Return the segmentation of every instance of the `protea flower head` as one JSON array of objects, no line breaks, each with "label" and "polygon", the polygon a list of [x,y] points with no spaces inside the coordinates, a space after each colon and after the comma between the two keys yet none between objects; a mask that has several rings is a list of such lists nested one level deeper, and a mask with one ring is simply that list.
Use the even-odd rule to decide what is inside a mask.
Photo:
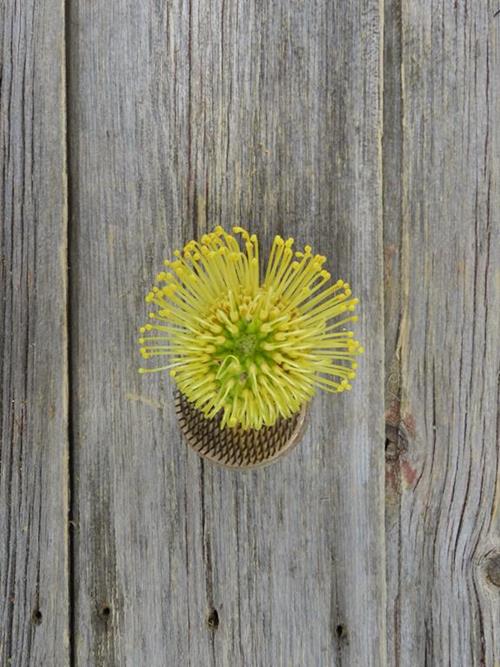
[{"label": "protea flower head", "polygon": [[290,417],[312,398],[317,388],[336,393],[349,390],[357,367],[356,356],[364,351],[347,326],[358,319],[353,313],[359,300],[352,297],[349,285],[345,281],[330,282],[330,273],[323,268],[326,258],[312,253],[311,247],[306,245],[302,251],[293,251],[294,240],[275,236],[263,281],[259,274],[259,246],[257,236],[235,226],[231,235],[219,226],[212,232],[174,252],[175,260],[165,260],[167,271],[157,274],[156,284],[145,298],[154,308],[149,314],[150,322],[141,328],[140,351],[143,359],[165,359],[167,363],[151,368],[141,368],[138,372],[169,371],[181,392],[209,419],[222,411],[221,427],[259,428],[274,424],[279,417]]}]

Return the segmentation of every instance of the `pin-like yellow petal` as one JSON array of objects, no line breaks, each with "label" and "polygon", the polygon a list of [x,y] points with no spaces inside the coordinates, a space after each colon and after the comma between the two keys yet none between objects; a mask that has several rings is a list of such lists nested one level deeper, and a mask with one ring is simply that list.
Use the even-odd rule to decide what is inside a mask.
[{"label": "pin-like yellow petal", "polygon": [[167,363],[158,367],[140,368],[141,373],[168,370],[182,393],[209,418],[222,413],[221,427],[259,428],[272,424],[280,417],[289,417],[300,410],[319,388],[336,393],[350,390],[357,366],[355,359],[364,350],[345,325],[358,319],[353,313],[360,300],[352,297],[350,286],[341,280],[331,284],[330,274],[323,267],[326,257],[313,254],[310,246],[293,253],[294,240],[275,236],[263,282],[259,276],[259,250],[257,236],[239,227],[233,227],[233,236],[218,226],[212,233],[204,235],[200,241],[190,241],[183,250],[174,252],[175,261],[165,261],[166,270],[157,275],[157,283],[145,297],[154,310],[148,314],[151,321],[140,329],[140,353],[144,359],[167,357]]}]

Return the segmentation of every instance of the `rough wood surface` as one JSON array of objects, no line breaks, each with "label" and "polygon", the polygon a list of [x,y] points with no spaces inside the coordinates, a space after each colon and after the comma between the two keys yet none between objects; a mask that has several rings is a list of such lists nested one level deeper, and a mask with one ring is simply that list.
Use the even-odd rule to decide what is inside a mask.
[{"label": "rough wood surface", "polygon": [[67,375],[66,346],[66,216],[64,62],[64,13],[60,0],[0,2],[0,382],[0,666],[67,665],[69,640],[68,573]]},{"label": "rough wood surface", "polygon": [[[0,153],[2,180],[0,188],[0,376],[0,665],[299,667],[432,666],[487,667],[500,665],[500,552],[498,398],[500,299],[500,13],[493,2],[387,0],[286,2],[207,0],[66,2],[60,0],[0,2]],[[349,280],[361,298],[363,318],[357,327],[367,349],[352,394],[315,399],[304,439],[292,453],[269,468],[243,473],[212,467],[185,446],[176,421],[173,386],[167,378],[137,375],[136,331],[146,312],[143,296],[166,254],[217,224],[250,226],[268,248],[275,232],[312,245],[331,258],[332,274]],[[67,540],[70,488],[73,540]],[[69,194],[66,190],[66,151],[69,159]]]},{"label": "rough wood surface", "polygon": [[500,117],[500,21],[495,3],[443,3],[402,1],[386,4],[385,117],[384,172],[386,193],[384,239],[386,266],[387,465],[386,486],[389,665],[498,665],[500,660],[500,601],[499,597],[500,529],[498,506],[498,464],[499,280],[500,142],[498,132]]},{"label": "rough wood surface", "polygon": [[[385,665],[385,607],[383,529],[383,350],[381,182],[380,26],[379,3],[309,2],[142,2],[113,0],[105,3],[78,2],[70,4],[70,129],[72,228],[71,251],[75,500],[75,644],[78,665]],[[359,328],[368,352],[351,396],[317,398],[304,442],[287,459],[265,470],[242,474],[211,467],[186,448],[176,426],[171,384],[163,378],[138,376],[134,329],[144,317],[143,294],[165,255],[184,241],[218,223],[248,225],[268,243],[275,233],[294,236],[302,244],[309,242],[331,258],[333,273],[350,280],[363,301],[363,318]]]}]

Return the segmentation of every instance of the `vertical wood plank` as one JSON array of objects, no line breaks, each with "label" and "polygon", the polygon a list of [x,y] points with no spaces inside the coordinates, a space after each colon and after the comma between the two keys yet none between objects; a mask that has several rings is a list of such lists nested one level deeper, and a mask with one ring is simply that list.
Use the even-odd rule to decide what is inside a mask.
[{"label": "vertical wood plank", "polygon": [[[75,571],[77,664],[305,665],[385,665],[383,510],[383,350],[381,184],[380,23],[379,2],[346,3],[317,1],[312,3],[198,2],[81,2],[70,7],[70,110],[72,225],[73,374],[75,449]],[[179,440],[169,378],[137,376],[134,340],[145,311],[143,295],[164,257],[183,242],[217,224],[251,226],[267,247],[274,233],[295,236],[300,244],[311,243],[331,258],[332,272],[350,280],[363,302],[363,319],[359,329],[368,351],[352,395],[318,398],[313,405],[310,426],[302,445],[281,463],[247,475],[216,469],[202,462]]]},{"label": "vertical wood plank", "polygon": [[167,247],[177,247],[194,230],[188,212],[189,176],[189,12],[186,2],[80,2],[69,5],[69,110],[71,224],[72,374],[75,478],[73,509],[76,525],[74,546],[75,594],[75,656],[77,665],[180,665],[203,660],[198,636],[204,631],[204,610],[196,617],[190,607],[191,571],[201,567],[202,554],[190,555],[187,533],[192,497],[197,494],[198,480],[188,476],[186,448],[179,441],[170,386],[158,376],[143,384],[137,372],[139,364],[136,341],[145,312],[144,290],[158,270]]},{"label": "vertical wood plank", "polygon": [[303,244],[310,242],[329,258],[334,273],[350,279],[363,300],[363,338],[368,347],[367,358],[352,396],[318,398],[314,405],[306,438],[296,451],[277,466],[247,475],[234,476],[206,465],[203,469],[201,546],[205,557],[207,607],[217,607],[221,624],[213,642],[213,664],[385,664],[383,512],[383,404],[379,381],[382,371],[382,318],[381,207],[379,69],[380,17],[378,3],[281,3],[257,7],[254,3],[193,2],[193,99],[192,162],[195,166],[196,215],[201,231],[220,221],[224,226],[250,222],[268,246],[276,231]]},{"label": "vertical wood plank", "polygon": [[[500,145],[497,128],[500,117],[500,79],[499,24],[492,3],[438,3],[431,0],[419,3],[403,0],[401,17],[402,87],[401,182],[402,230],[397,238],[395,217],[387,216],[386,243],[396,243],[394,263],[388,263],[386,277],[400,284],[387,316],[398,323],[398,335],[388,355],[400,372],[400,382],[387,413],[390,452],[387,477],[389,578],[390,664],[494,665],[499,657],[500,604],[498,595],[499,531],[498,504],[498,441],[499,301],[498,296],[500,181]],[[386,101],[394,110],[393,127],[400,123],[394,99]],[[394,164],[387,166],[386,178],[395,178]]]},{"label": "vertical wood plank", "polygon": [[400,515],[400,487],[399,436],[401,389],[401,360],[398,347],[401,313],[401,270],[402,214],[402,135],[401,26],[401,0],[385,0],[384,5],[384,51],[383,72],[384,80],[383,103],[383,212],[384,299],[385,393],[386,421],[385,462],[385,482],[386,486],[385,505],[387,627],[388,665],[401,665],[398,652],[395,648],[399,641],[400,619],[395,610],[395,603],[398,599],[400,582],[399,583],[401,530]]},{"label": "vertical wood plank", "polygon": [[60,0],[41,3],[25,0],[21,3],[0,3],[0,158],[1,170],[0,201],[0,372],[2,391],[0,395],[0,665],[63,665],[68,663],[69,625],[67,536],[68,532],[68,479],[66,313],[66,206],[65,141],[64,6]]}]

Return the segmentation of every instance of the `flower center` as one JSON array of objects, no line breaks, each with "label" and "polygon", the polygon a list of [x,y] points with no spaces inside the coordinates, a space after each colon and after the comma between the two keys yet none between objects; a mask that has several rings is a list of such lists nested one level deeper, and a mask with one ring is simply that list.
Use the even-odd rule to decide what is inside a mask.
[{"label": "flower center", "polygon": [[249,358],[253,358],[258,349],[258,337],[254,334],[244,333],[234,340],[234,351],[241,361],[243,361]]},{"label": "flower center", "polygon": [[[252,365],[258,365],[269,359],[269,354],[265,350],[265,344],[270,340],[271,336],[261,330],[261,323],[259,319],[242,318],[239,322],[235,323],[231,329],[224,327],[222,334],[224,342],[215,352],[214,357],[223,367],[225,376],[236,375],[243,373],[246,379],[246,373]],[[245,384],[244,379],[239,379]]]}]

